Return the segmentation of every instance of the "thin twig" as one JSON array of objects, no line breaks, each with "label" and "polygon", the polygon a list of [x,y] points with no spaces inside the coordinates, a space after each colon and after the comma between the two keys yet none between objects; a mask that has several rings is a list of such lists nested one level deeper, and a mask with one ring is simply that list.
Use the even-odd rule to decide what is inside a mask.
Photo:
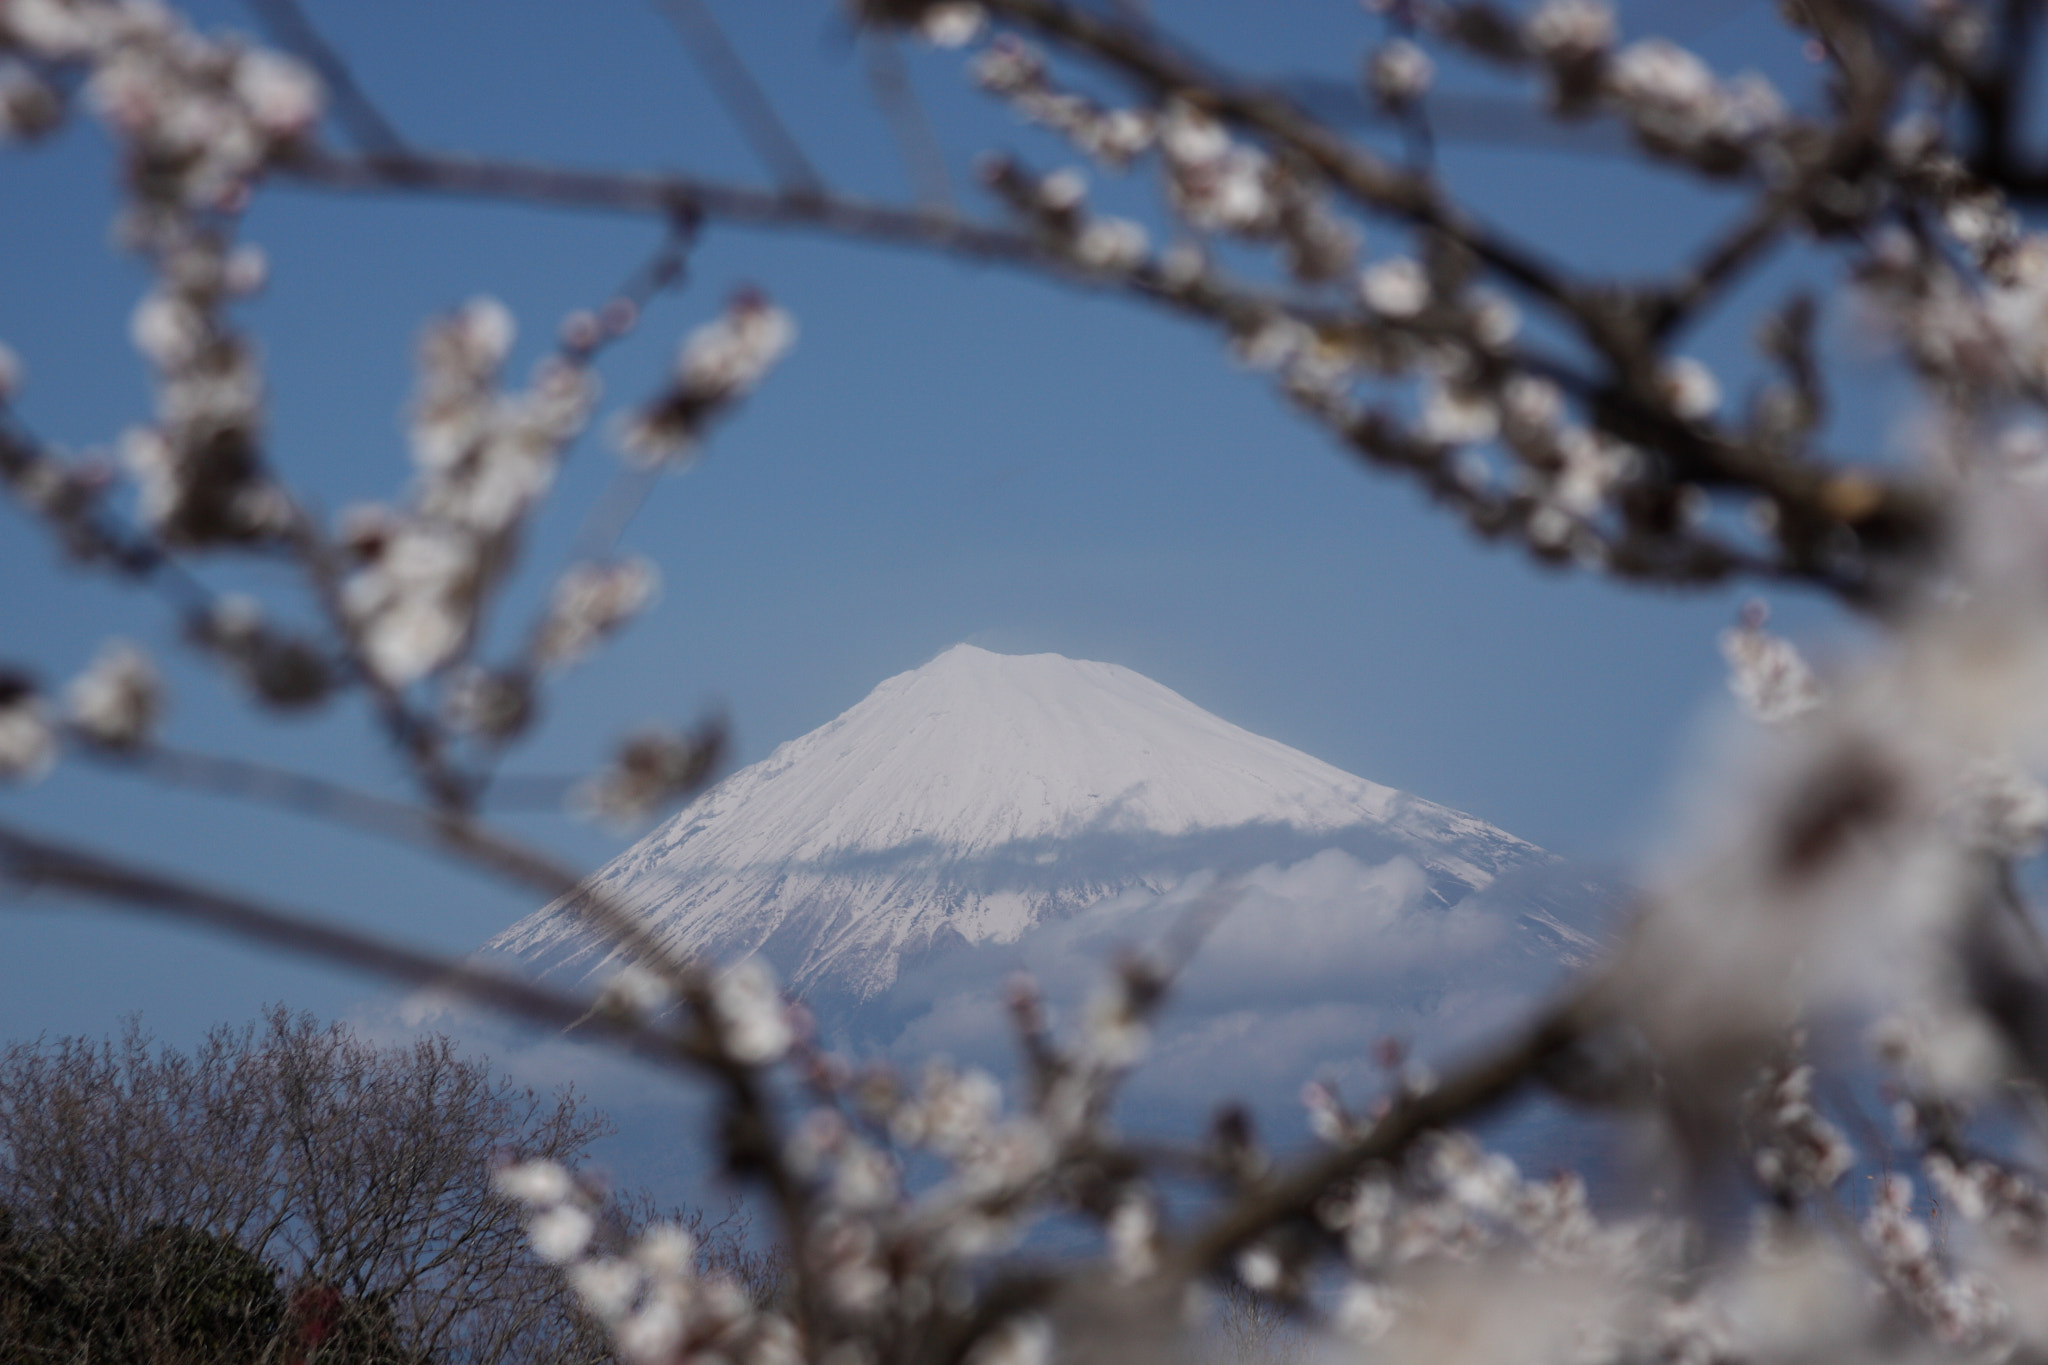
[{"label": "thin twig", "polygon": [[876,30],[864,35],[863,45],[867,75],[877,105],[894,134],[919,201],[929,210],[948,214],[957,211],[954,190],[946,168],[944,152],[919,100],[894,38],[886,31]]},{"label": "thin twig", "polygon": [[737,52],[704,0],[651,0],[674,27],[711,88],[738,124],[740,131],[780,185],[788,191],[811,196],[823,195],[826,184]]},{"label": "thin twig", "polygon": [[214,757],[156,746],[123,751],[82,743],[74,751],[104,763],[195,790],[274,805],[438,853],[455,855],[459,860],[555,901],[564,901],[596,931],[648,968],[672,978],[680,987],[703,976],[700,965],[682,958],[648,932],[631,909],[588,886],[578,873],[461,815],[379,797],[318,778],[239,759]]},{"label": "thin twig", "polygon": [[55,890],[87,897],[144,914],[207,927],[256,943],[361,971],[398,983],[449,993],[513,1016],[558,1028],[581,1026],[650,1059],[700,1069],[713,1063],[701,1043],[630,1021],[608,1011],[594,1011],[590,1002],[441,956],[407,948],[289,910],[177,877],[117,862],[101,854],[0,825],[0,878],[30,890]]},{"label": "thin twig", "polygon": [[333,97],[335,115],[361,151],[374,155],[401,156],[408,153],[408,143],[357,82],[348,64],[310,21],[296,0],[245,0],[274,41],[311,64]]}]

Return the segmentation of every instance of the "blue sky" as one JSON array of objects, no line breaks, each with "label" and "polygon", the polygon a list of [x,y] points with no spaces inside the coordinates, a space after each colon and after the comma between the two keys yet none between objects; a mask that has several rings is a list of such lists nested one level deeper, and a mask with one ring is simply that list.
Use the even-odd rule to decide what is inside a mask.
[{"label": "blue sky", "polygon": [[[959,641],[1112,660],[1157,679],[1225,718],[1364,776],[1461,808],[1566,855],[1621,862],[1644,845],[1722,686],[1714,639],[1745,594],[1680,595],[1615,587],[1479,545],[1407,487],[1357,467],[1225,356],[1217,338],[1127,304],[1009,273],[910,252],[712,225],[692,260],[689,288],[659,301],[604,369],[613,403],[650,393],[679,339],[740,285],[759,284],[798,318],[798,347],[691,471],[665,478],[625,541],[662,564],[661,605],[555,692],[541,732],[510,771],[554,775],[588,770],[625,728],[724,707],[745,763],[845,710],[877,682]],[[269,252],[273,285],[242,313],[268,360],[274,461],[318,507],[398,497],[408,475],[402,425],[414,335],[428,316],[478,293],[502,298],[523,324],[515,372],[544,351],[561,316],[601,301],[658,243],[656,224],[568,212],[322,194],[279,185],[262,192],[244,234]],[[670,168],[757,182],[761,175],[653,6],[638,1],[310,3],[308,8],[398,126],[422,146],[625,169]],[[67,763],[37,787],[0,790],[0,817],[451,952],[464,952],[534,907],[526,896],[289,814],[174,794]],[[77,120],[50,143],[0,156],[0,336],[26,363],[20,412],[42,436],[74,450],[105,444],[148,411],[144,372],[125,335],[145,274],[108,244],[114,168],[98,130]],[[172,1039],[279,999],[334,1014],[365,994],[359,978],[46,900],[0,900],[0,1037],[109,1029],[131,1009]],[[174,743],[317,770],[381,792],[402,790],[351,699],[308,721],[250,717],[228,681],[186,653],[155,598],[66,572],[33,525],[0,509],[0,656],[61,682],[110,634],[136,638],[169,664]],[[1568,262],[1628,272],[1670,266],[1737,206],[1606,158],[1451,146],[1444,166],[1472,203]],[[713,4],[813,158],[840,189],[901,197],[906,180],[844,21],[828,3]],[[1380,30],[1351,0],[1275,6],[1159,1],[1156,14],[1255,75],[1347,78]],[[965,198],[975,150],[1012,147],[1047,169],[1073,158],[971,89],[956,55],[910,57]],[[1761,2],[1624,5],[1628,34],[1676,29],[1725,71],[1758,64],[1795,89],[1803,70]],[[531,543],[509,621],[538,598],[617,464],[600,433],[579,447]],[[1823,265],[1787,256],[1687,344],[1740,384],[1755,307],[1792,283],[1833,284]],[[1875,375],[1853,375],[1836,445],[1881,457],[1890,416]],[[511,827],[589,867],[623,846],[617,832],[542,814]],[[211,583],[293,601],[278,571],[225,562],[202,570]],[[1846,629],[1828,606],[1777,594],[1778,620],[1812,639]],[[1153,189],[1142,173],[1102,199],[1141,214]],[[198,5],[202,27],[253,27],[241,8]],[[1369,226],[1374,253],[1399,247],[1398,233]]]}]

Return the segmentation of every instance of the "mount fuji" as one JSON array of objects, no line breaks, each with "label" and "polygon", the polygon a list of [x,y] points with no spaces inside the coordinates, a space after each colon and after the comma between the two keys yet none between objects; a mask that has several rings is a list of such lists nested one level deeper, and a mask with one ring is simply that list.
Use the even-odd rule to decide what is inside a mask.
[{"label": "mount fuji", "polygon": [[[1363,779],[1214,716],[1167,688],[1118,665],[959,646],[881,684],[849,711],[723,781],[597,873],[588,885],[637,909],[664,944],[727,962],[758,955],[838,1040],[905,1056],[999,1057],[1008,1044],[1001,1010],[990,1004],[1009,971],[1031,970],[1054,1005],[1084,994],[1116,950],[1161,940],[1202,896],[1227,895],[1233,905],[1181,981],[1174,1024],[1155,1041],[1155,1068],[1210,1083],[1235,1069],[1254,1081],[1354,1073],[1376,1036],[1454,1045],[1505,1019],[1566,972],[1597,954],[1614,887],[1476,818]],[[486,946],[556,978],[603,977],[620,964],[611,948],[589,937],[568,898],[535,912]]]}]

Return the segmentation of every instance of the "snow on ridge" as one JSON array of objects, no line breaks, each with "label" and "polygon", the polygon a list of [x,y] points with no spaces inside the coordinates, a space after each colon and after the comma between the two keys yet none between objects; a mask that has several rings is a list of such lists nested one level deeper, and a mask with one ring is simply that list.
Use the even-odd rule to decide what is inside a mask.
[{"label": "snow on ridge", "polygon": [[1270,820],[1317,830],[1386,819],[1398,802],[1408,807],[1402,823],[1439,825],[1449,835],[1500,834],[1480,822],[1362,779],[1215,717],[1164,686],[1117,665],[1073,660],[1055,654],[999,655],[964,643],[878,685],[868,697],[827,725],[779,747],[765,761],[739,773],[649,837],[649,844],[715,843],[722,860],[745,864],[757,848],[780,860],[822,861],[847,851],[896,849],[917,841],[965,854],[1104,827],[1172,835]]},{"label": "snow on ridge", "polygon": [[[1160,850],[1198,848],[1212,832],[1271,830],[1316,837],[1368,829],[1456,887],[1478,890],[1506,868],[1549,860],[1541,850],[1474,818],[1355,776],[1213,716],[1166,687],[1120,666],[1048,654],[1001,655],[964,643],[883,682],[847,712],[722,782],[601,870],[592,882],[648,912],[657,935],[677,947],[730,957],[763,950],[799,985],[834,978],[858,995],[871,995],[894,980],[900,956],[947,940],[1011,942],[1034,922],[1146,882],[1157,868],[1114,863]],[[561,902],[506,930],[489,947],[535,958],[563,955],[576,930]]]}]

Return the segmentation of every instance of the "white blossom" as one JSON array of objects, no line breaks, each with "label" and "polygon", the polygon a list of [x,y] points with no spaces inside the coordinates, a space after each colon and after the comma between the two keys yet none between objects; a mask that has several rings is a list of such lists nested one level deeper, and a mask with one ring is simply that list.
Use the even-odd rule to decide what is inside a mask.
[{"label": "white blossom", "polygon": [[88,670],[73,681],[66,692],[67,709],[73,723],[95,742],[114,748],[131,747],[149,740],[164,706],[161,679],[148,657],[131,643],[116,640],[103,647]]},{"label": "white blossom", "polygon": [[1264,1292],[1277,1288],[1281,1279],[1282,1268],[1280,1260],[1270,1248],[1255,1246],[1243,1250],[1236,1259],[1235,1268],[1240,1279],[1253,1290]]},{"label": "white blossom", "polygon": [[568,1171],[558,1163],[547,1160],[531,1160],[503,1166],[493,1175],[493,1185],[501,1195],[535,1208],[546,1209],[569,1199],[574,1192],[574,1182]]},{"label": "white blossom", "polygon": [[658,974],[637,964],[628,964],[606,980],[598,995],[597,1006],[600,1010],[616,1012],[637,1019],[654,1017],[673,1003],[674,993],[668,981]]},{"label": "white blossom", "polygon": [[617,1258],[602,1257],[577,1261],[568,1267],[565,1274],[586,1309],[608,1326],[614,1325],[628,1313],[639,1294],[645,1279],[641,1271],[629,1261]]},{"label": "white blossom", "polygon": [[642,556],[610,564],[584,563],[573,566],[560,579],[534,645],[534,658],[544,665],[560,666],[574,661],[588,652],[598,641],[644,610],[656,594],[660,577],[656,565]]},{"label": "white blossom", "polygon": [[1491,440],[1500,429],[1499,411],[1490,396],[1480,390],[1434,381],[1425,388],[1422,417],[1417,431],[1427,439],[1444,444],[1476,443]]},{"label": "white blossom", "polygon": [[209,334],[203,314],[190,301],[178,295],[154,292],[144,298],[133,313],[131,324],[131,337],[138,350],[159,368],[169,370],[188,365],[197,357]]},{"label": "white blossom", "polygon": [[59,0],[11,0],[0,12],[0,33],[11,37],[30,52],[42,57],[61,60],[79,57],[90,51],[104,37],[103,15],[96,7]]},{"label": "white blossom", "polygon": [[536,1214],[528,1223],[528,1232],[535,1254],[551,1264],[566,1264],[578,1258],[588,1244],[595,1227],[594,1219],[587,1211],[572,1204],[556,1204]]},{"label": "white blossom", "polygon": [[1744,624],[1721,633],[1720,647],[1730,669],[1729,687],[1751,716],[1770,725],[1789,721],[1816,709],[1823,701],[1823,689],[1792,643],[1765,631],[1762,609],[1754,608],[1745,614]]},{"label": "white blossom", "polygon": [[667,1365],[674,1360],[684,1338],[686,1323],[682,1306],[671,1295],[654,1295],[615,1329],[613,1341],[630,1365]]},{"label": "white blossom", "polygon": [[1408,257],[1393,257],[1375,264],[1364,271],[1359,283],[1361,297],[1368,306],[1384,317],[1403,319],[1415,317],[1428,306],[1431,292],[1427,275],[1418,263]]},{"label": "white blossom", "polygon": [[1412,103],[1428,91],[1434,78],[1434,63],[1423,49],[1408,40],[1398,38],[1387,43],[1374,54],[1368,66],[1367,82],[1375,97],[1388,106],[1401,107]]},{"label": "white blossom", "polygon": [[940,48],[960,48],[976,39],[986,26],[986,14],[979,4],[951,0],[945,3],[934,4],[925,9],[919,23],[920,31],[927,41]]},{"label": "white blossom", "polygon": [[1052,1358],[1053,1336],[1050,1325],[1041,1317],[1029,1315],[1010,1319],[978,1342],[968,1358],[968,1365],[1048,1365]]},{"label": "white blossom", "polygon": [[342,603],[357,631],[366,660],[382,679],[397,686],[413,682],[449,662],[469,638],[485,571],[477,538],[452,527],[409,521],[401,522],[369,563],[347,581]]},{"label": "white blossom", "polygon": [[42,776],[54,761],[57,742],[42,700],[23,680],[11,675],[0,675],[0,781],[32,781]]},{"label": "white blossom", "polygon": [[721,1026],[724,1047],[738,1060],[758,1066],[778,1061],[794,1040],[783,1002],[768,968],[756,959],[748,959],[727,969],[713,981],[712,1001]]},{"label": "white blossom", "polygon": [[1111,1261],[1119,1277],[1128,1281],[1142,1279],[1154,1273],[1158,1265],[1153,1243],[1157,1233],[1157,1218],[1149,1199],[1133,1194],[1118,1203],[1108,1223],[1107,1232]]},{"label": "white blossom", "polygon": [[309,131],[320,115],[322,99],[319,83],[310,70],[296,60],[281,53],[259,49],[243,53],[236,62],[232,79],[235,91],[249,111],[257,127],[273,137],[292,138]]},{"label": "white blossom", "polygon": [[1616,26],[1613,7],[1604,0],[1543,0],[1528,17],[1525,29],[1531,48],[1547,59],[1581,59],[1605,51],[1616,39]]},{"label": "white blossom", "polygon": [[694,1240],[686,1230],[673,1224],[662,1223],[650,1227],[637,1239],[632,1253],[635,1261],[650,1274],[661,1277],[676,1278],[687,1276],[694,1269],[696,1249]]},{"label": "white blossom", "polygon": [[1130,220],[1112,217],[1098,217],[1090,220],[1075,240],[1074,254],[1081,263],[1091,269],[1120,273],[1132,270],[1144,263],[1149,247],[1148,237],[1142,226]]},{"label": "white blossom", "polygon": [[1967,846],[1985,848],[2001,857],[2025,859],[2038,852],[2048,840],[2048,787],[2009,759],[1981,759],[1966,765],[1958,776],[1956,800],[1960,815],[1958,835]]},{"label": "white blossom", "polygon": [[1713,415],[1721,400],[1720,386],[1712,372],[1704,364],[1690,357],[1676,357],[1665,363],[1658,376],[1659,388],[1674,412],[1687,420],[1702,420]]},{"label": "white blossom", "polygon": [[793,344],[797,332],[790,314],[753,296],[742,296],[720,318],[691,334],[679,352],[676,369],[682,387],[688,392],[708,398],[722,398],[740,395],[754,387]]},{"label": "white blossom", "polygon": [[627,451],[643,459],[656,462],[681,456],[693,449],[702,425],[717,411],[748,394],[795,342],[796,326],[790,315],[753,292],[740,293],[719,318],[694,330],[679,349],[671,387],[629,422],[621,436]]},{"label": "white blossom", "polygon": [[1269,232],[1276,226],[1278,205],[1271,188],[1272,168],[1266,156],[1256,149],[1234,142],[1225,128],[1211,116],[1180,100],[1169,105],[1159,126],[1159,144],[1165,157],[1173,206],[1191,226],[1253,236]]}]

